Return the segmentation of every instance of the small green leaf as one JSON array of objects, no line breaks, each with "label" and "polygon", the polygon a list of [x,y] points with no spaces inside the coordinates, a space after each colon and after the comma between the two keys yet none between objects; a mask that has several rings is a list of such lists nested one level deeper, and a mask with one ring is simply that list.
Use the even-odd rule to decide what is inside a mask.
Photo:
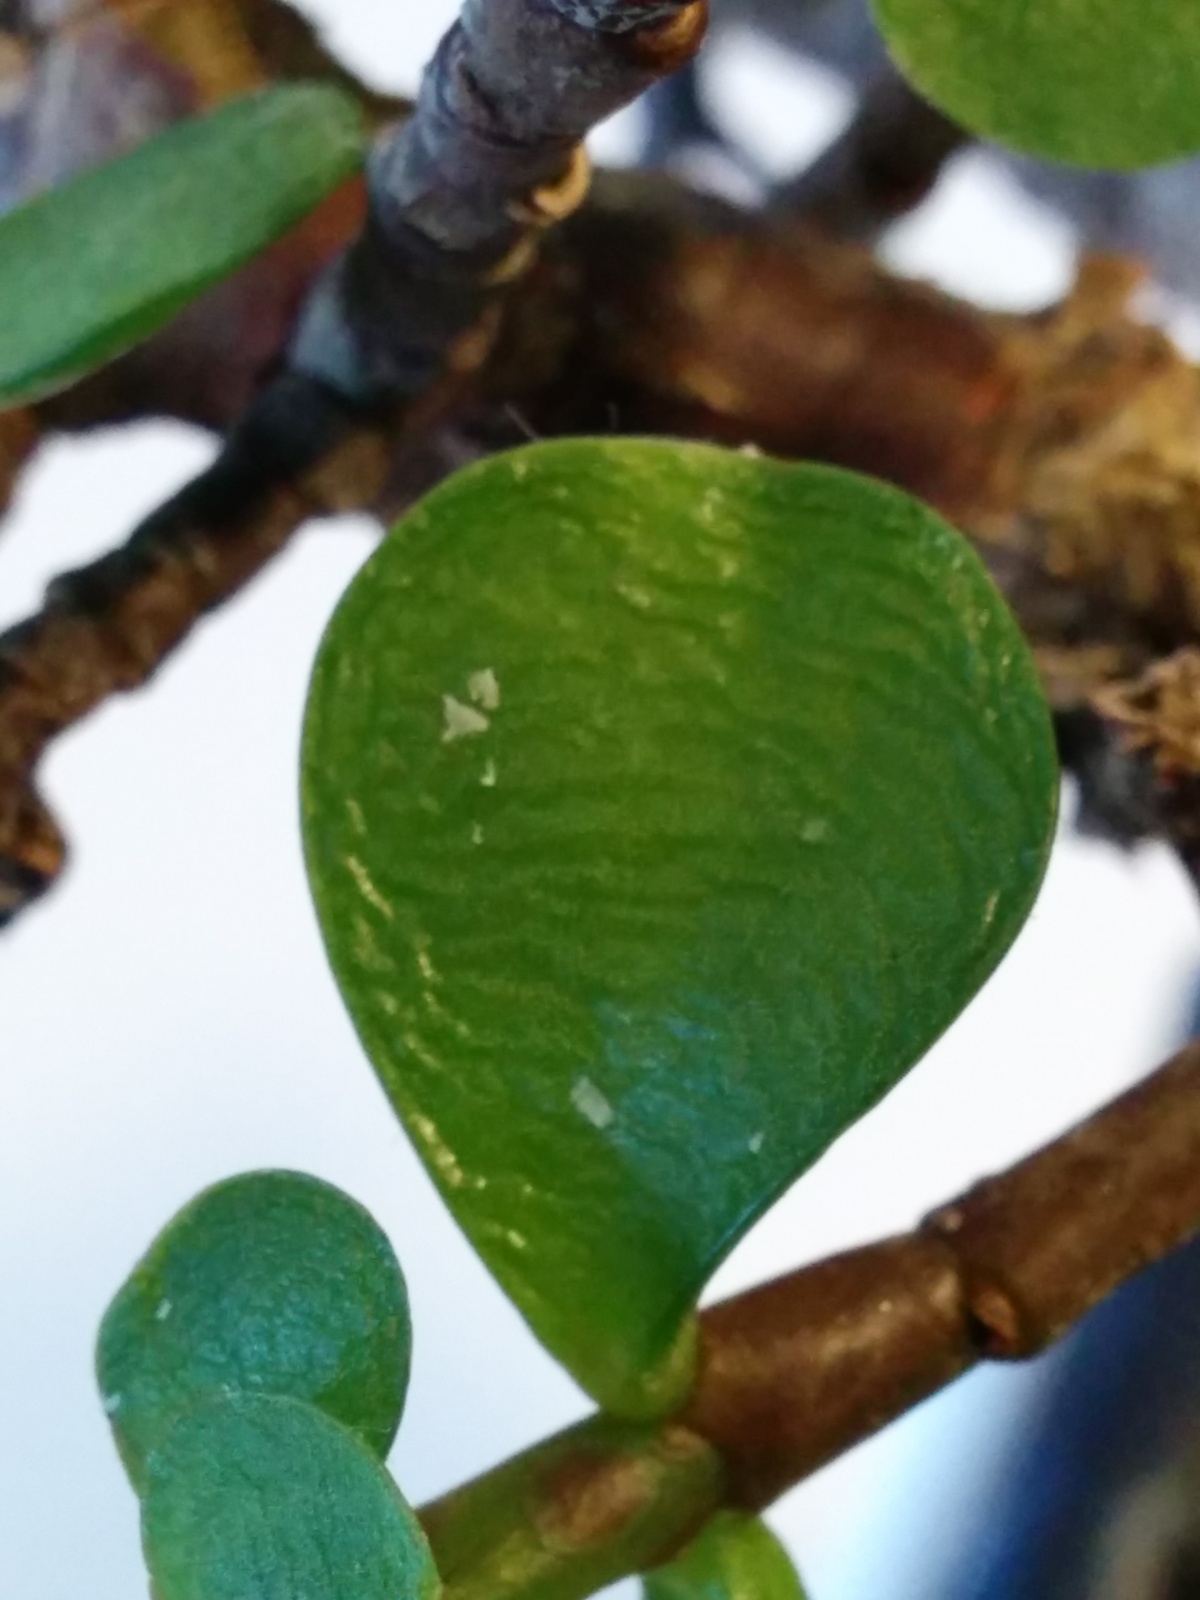
[{"label": "small green leaf", "polygon": [[383,1467],[354,1435],[305,1402],[274,1396],[236,1395],[214,1399],[181,1417],[151,1457],[142,1515],[143,1545],[157,1600],[435,1600],[440,1584],[424,1534]]},{"label": "small green leaf", "polygon": [[362,164],[365,138],[361,113],[351,97],[327,85],[292,85],[257,92],[166,131],[130,153],[23,205],[0,219],[0,405],[30,400],[68,384],[155,331],[191,299],[262,251]]},{"label": "small green leaf", "polygon": [[894,58],[920,91],[969,130],[1030,154],[1085,166],[1124,169],[1165,162],[1200,150],[1200,7],[1192,0],[1062,0],[872,0],[878,22]]},{"label": "small green leaf", "polygon": [[264,1172],[234,1178],[206,1190],[168,1225],[121,1289],[103,1319],[97,1350],[97,1375],[117,1444],[134,1486],[142,1489],[147,1457],[179,1413],[207,1395],[243,1391],[290,1395],[310,1402],[353,1430],[382,1458],[392,1444],[401,1412],[409,1373],[411,1334],[405,1282],[389,1243],[367,1212],[339,1190],[303,1174]]},{"label": "small green leaf", "polygon": [[731,1511],[717,1513],[700,1535],[671,1562],[645,1575],[643,1585],[645,1600],[805,1600],[805,1593],[793,1563],[779,1540],[759,1518]]},{"label": "small green leaf", "polygon": [[457,1220],[543,1341],[606,1407],[636,1417],[677,1404],[692,1378],[693,1306],[712,1270],[771,1202],[925,1053],[995,966],[1027,914],[1043,872],[1056,808],[1056,763],[1048,716],[1026,645],[978,560],[958,535],[910,497],[854,475],[670,442],[582,440],[535,446],[468,469],[423,501],[358,575],[329,626],[311,684],[304,754],[304,828],[311,881],[332,964],[370,1059]]}]

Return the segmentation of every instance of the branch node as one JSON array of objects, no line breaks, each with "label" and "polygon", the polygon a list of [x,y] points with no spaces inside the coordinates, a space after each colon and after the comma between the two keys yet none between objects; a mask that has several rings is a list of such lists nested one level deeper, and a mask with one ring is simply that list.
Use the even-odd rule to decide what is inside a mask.
[{"label": "branch node", "polygon": [[566,170],[558,180],[536,188],[523,198],[510,201],[507,207],[508,214],[513,221],[525,227],[540,229],[554,226],[576,211],[586,198],[591,183],[591,164],[585,147],[581,144],[574,148]]}]

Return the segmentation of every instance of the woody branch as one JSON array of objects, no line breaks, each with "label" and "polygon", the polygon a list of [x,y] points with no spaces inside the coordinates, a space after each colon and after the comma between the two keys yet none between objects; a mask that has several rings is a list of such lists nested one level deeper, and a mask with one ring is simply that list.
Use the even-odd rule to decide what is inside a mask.
[{"label": "woody branch", "polygon": [[759,1510],[796,1483],[984,1359],[1024,1359],[1041,1351],[1122,1281],[1200,1231],[1200,1050],[1187,1048],[1139,1085],[1042,1150],[937,1210],[915,1231],[825,1260],[711,1308],[701,1316],[701,1363],[695,1391],[681,1414],[654,1428],[596,1415],[448,1495],[421,1512],[451,1600],[571,1600],[668,1559],[722,1504]]}]

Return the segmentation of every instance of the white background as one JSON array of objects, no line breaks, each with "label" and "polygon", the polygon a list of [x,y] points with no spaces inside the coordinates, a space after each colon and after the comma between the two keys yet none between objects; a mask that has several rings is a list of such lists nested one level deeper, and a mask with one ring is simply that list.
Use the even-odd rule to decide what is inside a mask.
[{"label": "white background", "polygon": [[[582,1413],[584,1401],[534,1343],[452,1227],[416,1165],[353,1038],[323,960],[300,865],[295,784],[297,738],[307,672],[324,619],[372,543],[371,529],[354,521],[312,529],[244,596],[205,625],[149,690],[100,712],[52,754],[45,785],[74,842],[73,866],[55,894],[0,941],[0,1597],[24,1600],[130,1600],[145,1593],[134,1502],[118,1468],[91,1378],[91,1340],[107,1300],[163,1222],[204,1184],[239,1170],[276,1164],[316,1172],[362,1199],[390,1232],[408,1272],[416,1325],[415,1377],[393,1466],[411,1499],[425,1499]],[[1195,906],[1173,863],[1156,849],[1125,859],[1103,847],[1064,838],[1030,926],[994,981],[921,1067],[807,1177],[722,1269],[714,1294],[914,1221],[927,1206],[1057,1130],[1156,1061],[1175,1041],[1200,944]],[[1017,1372],[975,1375],[791,1494],[774,1513],[818,1600],[918,1600],[981,1508],[1032,1379]],[[152,426],[51,447],[29,475],[0,544],[0,623],[27,612],[51,572],[100,552],[209,456],[210,443],[180,427]],[[1033,306],[1061,291],[1070,277],[1070,242],[1061,226],[1034,215],[983,157],[969,157],[891,247],[897,264],[999,305]],[[744,38],[729,41],[713,89],[722,112],[763,161],[783,170],[830,133],[845,108],[837,87]],[[378,83],[407,88],[452,9],[441,1],[313,0],[344,55]]]}]

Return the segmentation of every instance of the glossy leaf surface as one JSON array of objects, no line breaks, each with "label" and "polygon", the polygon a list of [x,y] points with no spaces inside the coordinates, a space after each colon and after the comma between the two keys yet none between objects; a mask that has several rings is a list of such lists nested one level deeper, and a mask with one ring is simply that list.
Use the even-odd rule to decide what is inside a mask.
[{"label": "glossy leaf surface", "polygon": [[384,1468],[355,1436],[306,1403],[273,1396],[236,1395],[211,1401],[182,1417],[151,1456],[142,1517],[143,1544],[157,1600],[434,1600],[440,1585],[424,1535]]},{"label": "glossy leaf surface", "polygon": [[1028,0],[871,0],[892,55],[918,88],[970,131],[1033,155],[1092,167],[1133,168],[1171,160],[1200,150],[1200,8],[1191,0]]},{"label": "glossy leaf surface", "polygon": [[793,1562],[775,1534],[757,1517],[728,1511],[717,1514],[698,1537],[671,1562],[646,1574],[643,1583],[645,1600],[807,1600]]},{"label": "glossy leaf surface", "polygon": [[31,399],[68,384],[158,329],[186,303],[253,257],[315,206],[362,163],[365,137],[360,111],[350,97],[328,86],[295,85],[260,91],[170,129],[131,152],[29,202],[0,219],[0,405]]},{"label": "glossy leaf surface", "polygon": [[544,1342],[604,1405],[634,1416],[670,1406],[691,1382],[692,1305],[716,1265],[761,1212],[926,1051],[987,976],[1023,921],[1043,871],[1055,809],[1056,768],[1048,717],[1025,644],[976,557],[955,533],[909,497],[852,475],[668,442],[583,440],[536,446],[469,469],[435,492],[396,530],[357,577],[327,630],[311,686],[304,760],[304,818],[309,871],[332,963],[370,1059],[459,1222]]},{"label": "glossy leaf surface", "polygon": [[135,1487],[144,1483],[147,1457],[181,1411],[213,1393],[248,1391],[284,1394],[309,1401],[355,1431],[382,1458],[395,1436],[408,1380],[411,1334],[405,1281],[390,1245],[367,1211],[338,1190],[305,1174],[263,1172],[230,1179],[204,1192],[168,1225],[115,1298],[102,1323],[97,1352],[98,1379],[119,1449]]}]

